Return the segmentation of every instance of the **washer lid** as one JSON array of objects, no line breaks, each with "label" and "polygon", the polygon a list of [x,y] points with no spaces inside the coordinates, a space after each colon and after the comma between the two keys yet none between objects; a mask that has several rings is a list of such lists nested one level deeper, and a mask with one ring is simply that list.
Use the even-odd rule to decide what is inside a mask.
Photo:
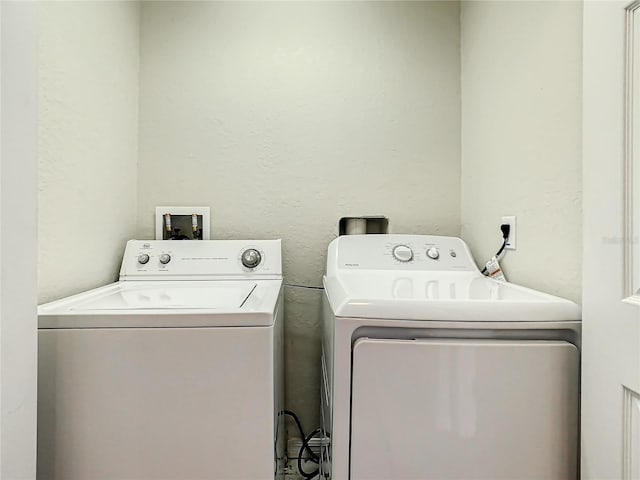
[{"label": "washer lid", "polygon": [[38,310],[40,328],[98,328],[121,327],[176,327],[199,326],[250,326],[271,325],[281,286],[281,280],[268,280],[242,281],[155,281],[119,282],[40,306]]},{"label": "washer lid", "polygon": [[84,301],[72,304],[68,309],[75,311],[152,310],[157,309],[184,309],[188,310],[240,308],[245,301],[256,287],[256,282],[181,282],[169,285],[164,283],[118,284],[115,288],[110,289],[99,295],[91,296]]}]

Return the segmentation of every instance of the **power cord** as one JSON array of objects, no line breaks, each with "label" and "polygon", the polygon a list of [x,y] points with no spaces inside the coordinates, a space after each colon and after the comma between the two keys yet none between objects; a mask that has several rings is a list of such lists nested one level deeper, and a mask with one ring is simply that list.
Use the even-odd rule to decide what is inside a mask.
[{"label": "power cord", "polygon": [[309,447],[309,441],[318,434],[322,433],[322,429],[317,428],[307,435],[305,436],[300,420],[294,412],[289,410],[284,410],[280,413],[289,416],[294,420],[300,434],[302,440],[302,444],[298,453],[297,465],[299,473],[306,479],[309,480],[316,478],[319,473],[319,468],[312,472],[306,472],[302,466],[302,462],[305,450],[313,463],[319,464],[320,459],[316,453]]},{"label": "power cord", "polygon": [[[495,255],[497,259],[503,252],[506,247],[510,232],[510,225],[508,224],[501,224],[500,228],[502,232],[503,241],[502,245],[498,251]],[[482,269],[481,273],[484,274],[488,271],[486,266]]]},{"label": "power cord", "polygon": [[284,286],[288,288],[310,289],[317,290],[324,290],[324,287],[320,286],[313,286],[297,284],[293,284],[285,283]]}]

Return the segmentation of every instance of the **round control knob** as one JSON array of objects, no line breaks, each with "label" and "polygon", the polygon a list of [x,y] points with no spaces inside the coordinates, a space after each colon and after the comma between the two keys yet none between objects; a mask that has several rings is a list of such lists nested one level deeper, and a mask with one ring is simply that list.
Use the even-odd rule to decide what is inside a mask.
[{"label": "round control knob", "polygon": [[439,252],[437,248],[435,247],[430,247],[426,252],[427,256],[430,258],[435,260],[439,258]]},{"label": "round control knob", "polygon": [[395,259],[401,262],[410,262],[413,258],[413,252],[409,246],[403,245],[398,245],[394,247],[392,252]]},{"label": "round control knob", "polygon": [[262,260],[261,255],[259,251],[255,249],[247,249],[242,253],[241,260],[244,267],[252,269],[258,266]]},{"label": "round control knob", "polygon": [[148,262],[150,258],[148,254],[140,254],[138,257],[138,263],[143,265],[148,263]]},{"label": "round control knob", "polygon": [[171,256],[168,254],[162,254],[161,256],[160,254],[159,260],[161,264],[168,264],[171,260]]}]

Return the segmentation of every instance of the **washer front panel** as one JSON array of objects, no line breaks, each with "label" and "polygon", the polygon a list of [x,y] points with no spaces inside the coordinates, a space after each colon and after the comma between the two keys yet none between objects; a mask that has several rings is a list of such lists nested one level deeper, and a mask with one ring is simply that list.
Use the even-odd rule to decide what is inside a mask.
[{"label": "washer front panel", "polygon": [[[238,480],[274,478],[274,410],[274,379],[280,366],[274,363],[274,327],[258,328],[241,327],[233,328],[68,329],[64,330],[43,330],[39,331],[38,440],[38,480],[84,480],[233,479]],[[247,461],[247,452],[251,452],[251,460]]]}]

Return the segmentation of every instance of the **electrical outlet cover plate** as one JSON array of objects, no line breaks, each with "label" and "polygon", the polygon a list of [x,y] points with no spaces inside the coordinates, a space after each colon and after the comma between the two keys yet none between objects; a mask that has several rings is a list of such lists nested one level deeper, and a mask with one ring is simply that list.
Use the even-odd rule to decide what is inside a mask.
[{"label": "electrical outlet cover plate", "polygon": [[516,250],[516,216],[503,216],[502,218],[501,225],[506,224],[510,225],[510,231],[505,248],[509,250]]}]

